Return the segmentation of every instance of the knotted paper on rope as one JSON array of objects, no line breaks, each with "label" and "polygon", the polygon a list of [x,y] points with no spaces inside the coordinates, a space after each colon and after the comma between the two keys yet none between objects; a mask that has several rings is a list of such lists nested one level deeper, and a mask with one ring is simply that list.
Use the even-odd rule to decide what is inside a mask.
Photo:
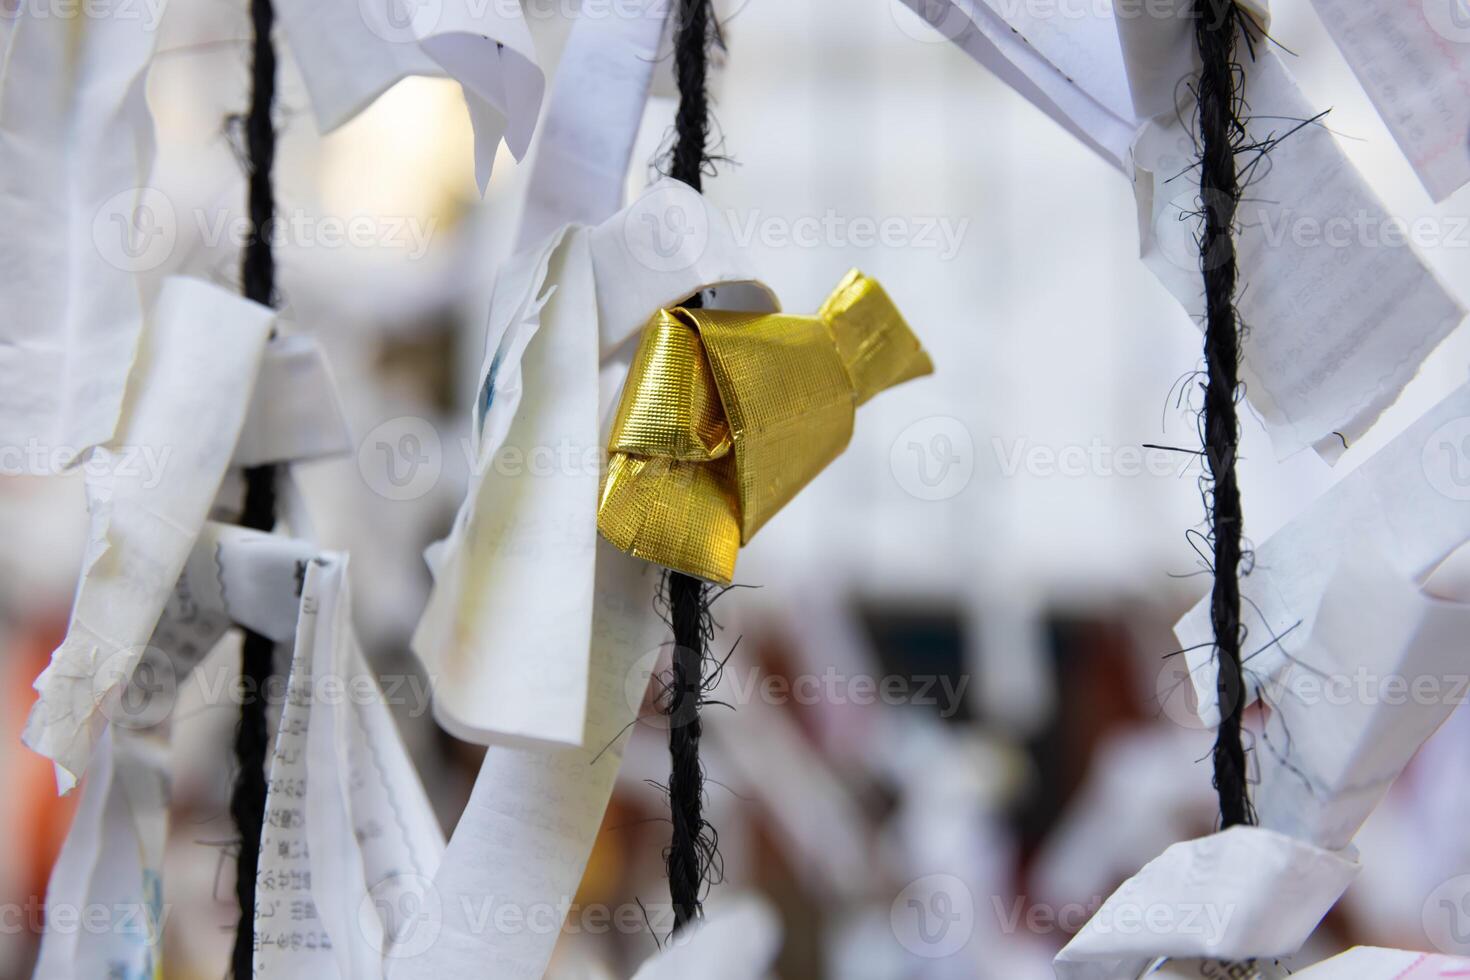
[{"label": "knotted paper on rope", "polygon": [[632,555],[720,585],[732,582],[737,550],[843,450],[851,439],[855,408],[887,387],[933,372],[928,355],[877,282],[852,269],[814,317],[683,308],[658,311],[641,334],[609,441],[609,462],[598,508],[598,525],[603,537]]}]

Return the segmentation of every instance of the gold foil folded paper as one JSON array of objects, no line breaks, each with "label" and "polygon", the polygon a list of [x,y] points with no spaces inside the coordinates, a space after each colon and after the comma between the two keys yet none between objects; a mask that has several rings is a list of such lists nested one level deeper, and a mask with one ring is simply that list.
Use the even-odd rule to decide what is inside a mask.
[{"label": "gold foil folded paper", "polygon": [[731,583],[738,549],[849,444],[856,407],[887,387],[933,372],[929,357],[879,284],[855,270],[849,272],[814,317],[690,308],[660,309],[645,327],[626,382],[609,440],[609,460],[597,512],[601,535],[626,553],[711,582]]}]

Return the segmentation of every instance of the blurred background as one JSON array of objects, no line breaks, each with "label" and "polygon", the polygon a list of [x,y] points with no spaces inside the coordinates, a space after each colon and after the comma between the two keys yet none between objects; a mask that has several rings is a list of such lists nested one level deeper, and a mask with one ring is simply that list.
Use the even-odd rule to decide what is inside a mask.
[{"label": "blurred background", "polygon": [[[1200,332],[1137,259],[1136,211],[1129,182],[893,0],[727,0],[722,8],[728,52],[714,82],[720,150],[731,158],[706,185],[789,310],[812,310],[852,265],[883,282],[933,356],[937,372],[864,405],[850,450],[742,551],[737,588],[718,600],[716,653],[733,652],[706,718],[709,803],[726,879],[711,890],[710,909],[741,890],[763,893],[781,912],[786,934],[781,978],[1050,977],[1050,958],[1119,882],[1172,842],[1213,828],[1208,734],[1195,725],[1169,627],[1208,587],[1187,535],[1203,518],[1196,457],[1144,445],[1197,446],[1190,374],[1200,366]],[[276,249],[285,318],[325,344],[361,454],[296,468],[322,544],[351,552],[359,637],[380,673],[417,671],[407,643],[430,585],[422,549],[446,533],[467,481],[468,408],[482,356],[487,287],[513,236],[526,173],[503,150],[483,202],[474,191],[469,121],[457,85],[410,78],[330,138],[320,139],[284,40],[277,208],[309,230],[361,220],[368,232],[347,243],[303,232]],[[33,680],[63,635],[87,522],[79,479],[1,477],[0,482],[0,634],[6,683],[0,718],[0,834],[9,844],[0,868],[0,978],[27,977],[38,940],[46,878],[75,804],[55,798],[50,766],[19,745]],[[1301,957],[1306,963],[1358,942],[1428,949],[1426,901],[1439,882],[1470,870],[1463,816],[1470,721],[1462,709],[1418,757],[1358,839],[1365,871]],[[160,139],[156,184],[180,206],[239,220],[244,190],[228,117],[246,106],[246,5],[218,0],[171,0],[148,92]],[[175,716],[175,811],[165,883],[167,977],[222,977],[234,914],[226,796],[234,706],[180,703]],[[663,935],[618,911],[663,902],[665,731],[640,723],[550,976],[626,977]],[[1303,87],[1395,216],[1466,219],[1470,191],[1433,207],[1306,0],[1277,0],[1272,27]],[[1308,453],[1277,463],[1260,424],[1247,417],[1242,468],[1248,536],[1261,541],[1466,376],[1470,342],[1462,329],[1433,354],[1400,403],[1333,469]],[[399,721],[447,833],[467,798],[481,751],[439,732],[424,705],[402,705]],[[427,419],[440,437],[431,488],[407,501],[385,493],[370,447],[405,419]],[[236,283],[239,244],[206,223],[184,222],[165,268]],[[578,8],[578,0],[526,0],[525,13],[549,79]],[[629,188],[649,180],[673,116],[666,62],[638,138]],[[1462,301],[1470,302],[1470,234],[1422,252]],[[911,899],[945,918],[957,942],[918,944],[898,921]],[[239,655],[234,637],[213,654],[226,664]]]}]

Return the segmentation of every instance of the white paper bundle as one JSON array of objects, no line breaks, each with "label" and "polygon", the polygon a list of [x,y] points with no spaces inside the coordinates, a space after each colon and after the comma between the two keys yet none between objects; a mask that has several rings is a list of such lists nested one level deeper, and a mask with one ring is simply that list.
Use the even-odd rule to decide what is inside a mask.
[{"label": "white paper bundle", "polygon": [[1174,844],[1121,885],[1053,960],[1058,980],[1134,980],[1158,956],[1236,960],[1282,956],[1296,952],[1351,882],[1359,867],[1353,851],[1328,851],[1265,828],[1237,826],[1209,836]]},{"label": "white paper bundle", "polygon": [[128,383],[128,395],[114,436],[92,452],[84,466],[90,517],[89,541],[66,638],[35,685],[40,695],[24,730],[25,743],[56,762],[59,788],[68,792],[82,772],[106,720],[98,707],[111,688],[130,677],[182,571],[230,461],[243,422],[274,312],[267,308],[195,279],[171,278],[165,282],[142,335]]},{"label": "white paper bundle", "polygon": [[[1255,698],[1255,684],[1271,682],[1282,674],[1313,631],[1325,590],[1345,548],[1354,540],[1371,540],[1399,578],[1419,582],[1470,536],[1470,483],[1462,472],[1461,442],[1470,412],[1470,386],[1464,386],[1444,399],[1312,504],[1307,510],[1257,547],[1253,569],[1241,579],[1242,620],[1248,630],[1245,657],[1248,699]],[[1206,596],[1175,625],[1175,635],[1184,650],[1201,717],[1210,727],[1218,723],[1212,639]]]},{"label": "white paper bundle", "polygon": [[1349,552],[1329,582],[1311,636],[1295,653],[1287,673],[1267,688],[1271,711],[1256,753],[1261,777],[1255,801],[1262,825],[1334,850],[1346,846],[1420,746],[1465,698],[1470,676],[1466,671],[1465,637],[1470,635],[1470,605],[1427,597],[1371,548]]},{"label": "white paper bundle", "polygon": [[62,16],[44,6],[20,4],[0,18],[0,223],[12,232],[0,237],[0,267],[6,270],[0,326],[0,445],[11,451],[25,473],[51,473],[114,435],[143,319],[143,304],[131,263],[148,250],[161,230],[154,214],[135,214],[153,157],[154,135],[144,96],[145,73],[157,39],[157,25],[136,9],[133,16]]}]

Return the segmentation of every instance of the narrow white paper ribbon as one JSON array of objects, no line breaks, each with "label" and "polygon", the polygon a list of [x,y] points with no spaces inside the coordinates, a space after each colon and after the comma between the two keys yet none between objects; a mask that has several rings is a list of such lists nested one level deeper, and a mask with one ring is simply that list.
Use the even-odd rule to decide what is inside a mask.
[{"label": "narrow white paper ribbon", "polygon": [[324,353],[316,339],[307,333],[274,337],[267,346],[246,418],[233,458],[234,465],[245,467],[308,460],[347,454],[353,450],[342,405]]},{"label": "narrow white paper ribbon", "polygon": [[[243,423],[274,311],[194,278],[170,278],[165,282],[141,338],[120,423],[112,439],[92,452],[86,475],[90,521],[89,543],[66,638],[34,685],[40,694],[23,734],[27,745],[57,762],[59,787],[68,792],[84,769],[106,720],[98,707],[115,683],[130,676],[173,591],[220,484]],[[143,453],[155,453],[157,473],[142,465]]]},{"label": "narrow white paper ribbon", "polygon": [[13,231],[0,237],[0,268],[6,269],[0,337],[0,446],[15,451],[27,472],[42,474],[64,465],[114,436],[143,320],[143,305],[131,262],[150,244],[146,236],[161,230],[151,222],[133,223],[154,153],[154,133],[144,96],[144,81],[157,37],[157,26],[135,9],[134,16],[60,16],[56,11],[21,3],[0,19],[0,224]]}]

